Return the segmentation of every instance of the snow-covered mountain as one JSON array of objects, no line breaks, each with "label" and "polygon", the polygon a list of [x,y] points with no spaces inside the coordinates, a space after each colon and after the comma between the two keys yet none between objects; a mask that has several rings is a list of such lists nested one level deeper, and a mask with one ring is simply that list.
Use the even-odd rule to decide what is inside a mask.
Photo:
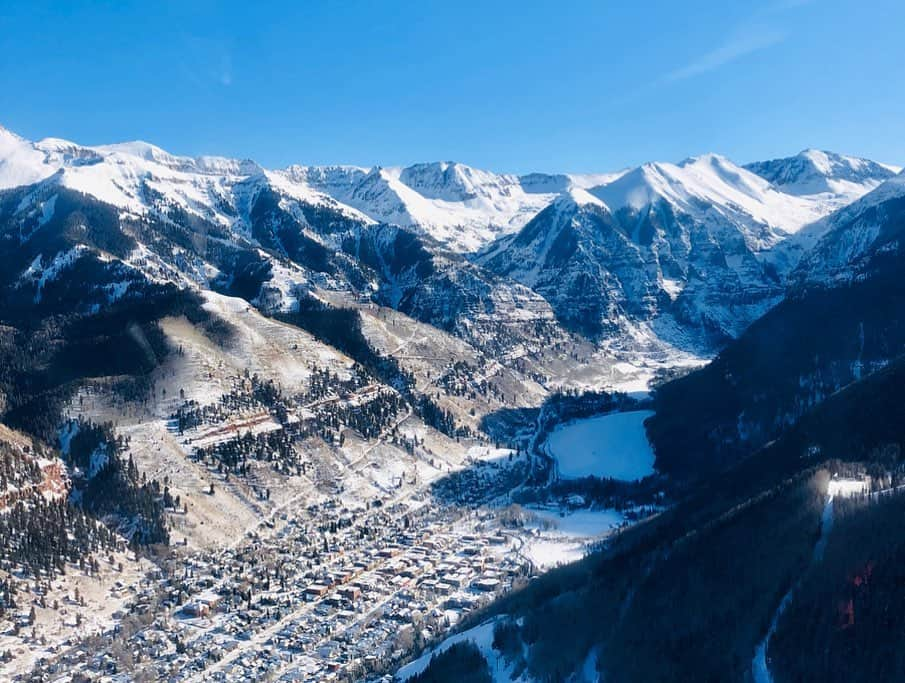
[{"label": "snow-covered mountain", "polygon": [[[271,171],[249,160],[176,156],[143,141],[91,147],[56,139],[29,142],[0,127],[0,190],[7,190],[4,219],[14,225],[28,260],[17,276],[40,282],[81,255],[71,249],[103,249],[98,241],[72,239],[39,249],[33,235],[65,208],[64,221],[78,208],[77,192],[117,209],[135,243],[121,261],[158,280],[228,291],[269,309],[291,308],[298,292],[323,288],[376,299],[445,329],[473,337],[475,321],[494,318],[551,320],[551,308],[560,322],[575,332],[631,349],[666,343],[706,354],[737,334],[784,296],[786,274],[830,226],[828,215],[886,182],[895,170],[875,162],[815,151],[743,167],[713,153],[674,164],[658,162],[611,174],[498,174],[447,161],[405,167],[297,166]],[[469,260],[456,252],[476,252]]]},{"label": "snow-covered mountain", "polygon": [[[177,157],[141,142],[88,148],[55,139],[32,143],[2,130],[4,191],[0,188],[0,252],[6,256],[0,286],[9,285],[17,306],[38,305],[85,310],[108,304],[129,292],[141,292],[143,280],[203,290],[212,289],[241,297],[267,311],[292,309],[299,297],[329,291],[354,300],[375,300],[481,345],[507,348],[543,330],[546,339],[563,336],[548,305],[538,294],[519,284],[503,280],[471,263],[421,232],[381,223],[311,187],[298,173],[265,170],[252,162],[210,157]],[[344,170],[322,169],[324,179]]]},{"label": "snow-covered mountain", "polygon": [[585,187],[611,180],[620,174],[576,175],[531,174],[524,176],[498,174],[453,162],[433,162],[404,167],[366,169],[346,166],[326,167],[291,166],[284,174],[294,182],[308,186],[359,210],[374,220],[423,231],[449,248],[461,252],[475,251],[497,237],[521,228],[539,211],[559,195],[573,187]]},{"label": "snow-covered mountain", "polygon": [[[657,415],[648,426],[660,458],[700,471],[703,462],[723,468],[730,459],[744,457],[851,384],[900,362],[905,351],[905,281],[901,278],[905,262],[905,173],[891,177],[862,198],[828,216],[816,226],[823,233],[787,277],[785,299],[746,329],[737,341],[728,344],[708,367],[659,394]],[[882,393],[880,402],[897,405]],[[873,419],[869,411],[860,413]]]},{"label": "snow-covered mountain", "polygon": [[545,296],[567,326],[595,336],[612,336],[631,328],[637,337],[639,324],[655,337],[686,347],[711,348],[736,335],[783,297],[786,262],[772,257],[772,250],[806,226],[819,221],[847,199],[870,191],[891,172],[885,167],[865,161],[862,177],[848,179],[839,190],[807,195],[788,194],[768,180],[720,156],[711,154],[686,160],[678,164],[649,163],[629,171],[602,185],[572,192],[569,201],[558,200],[515,235],[505,236],[481,252],[476,260],[496,273],[514,278]]},{"label": "snow-covered mountain", "polygon": [[726,221],[744,233],[752,248],[763,249],[829,212],[831,208],[819,201],[799,198],[776,189],[761,177],[738,166],[726,158],[715,154],[709,154],[672,164],[659,162],[645,164],[628,172],[612,182],[589,190],[615,212],[622,210],[638,212],[661,201],[668,203],[676,211],[703,223],[718,224]]},{"label": "snow-covered mountain", "polygon": [[454,251],[475,251],[496,237],[521,227],[554,198],[571,187],[586,187],[612,180],[617,174],[561,175],[535,174],[520,176],[493,173],[452,162],[423,163],[403,168],[336,166],[294,166],[281,170],[267,170],[252,161],[208,156],[194,158],[177,156],[141,141],[91,147],[53,138],[30,142],[0,127],[0,189],[32,184],[59,173],[59,184],[136,213],[144,213],[158,196],[185,210],[222,225],[232,225],[241,217],[242,201],[258,184],[269,185],[287,196],[315,205],[328,206],[365,222],[389,223],[422,232]]},{"label": "snow-covered mountain", "polygon": [[832,286],[862,278],[881,260],[900,253],[905,235],[905,172],[900,172],[857,201],[839,210],[811,228],[805,236],[814,244],[805,244],[806,250],[790,277],[793,284],[800,286]]},{"label": "snow-covered mountain", "polygon": [[852,202],[901,170],[900,168],[860,158],[818,150],[809,149],[791,157],[747,164],[745,168],[769,181],[773,187],[793,196],[821,198],[839,207]]},{"label": "snow-covered mountain", "polygon": [[364,215],[307,186],[291,183],[284,174],[268,171],[251,161],[207,156],[195,158],[175,156],[151,144],[138,142],[89,147],[54,138],[34,142],[28,141],[0,127],[0,190],[52,180],[56,184],[91,196],[136,215],[145,215],[161,208],[178,209],[225,227],[231,227],[246,219],[249,201],[257,189],[267,186],[277,189],[288,198],[329,207],[363,222],[371,222]]}]

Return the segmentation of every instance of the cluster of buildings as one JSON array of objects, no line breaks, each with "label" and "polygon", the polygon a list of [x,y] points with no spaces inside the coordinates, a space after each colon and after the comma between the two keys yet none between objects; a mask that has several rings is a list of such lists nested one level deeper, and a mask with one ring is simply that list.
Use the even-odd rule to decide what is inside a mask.
[{"label": "cluster of buildings", "polygon": [[465,615],[524,578],[531,568],[498,527],[494,512],[466,510],[413,500],[404,503],[348,510],[338,500],[298,510],[275,534],[264,537],[252,534],[234,547],[174,559],[169,569],[134,590],[131,610],[145,615],[141,620],[122,620],[93,653],[82,648],[76,656],[71,649],[43,669],[83,673],[109,680],[132,680],[140,674],[153,679],[231,681],[262,680],[349,681],[381,676],[395,669],[412,652],[439,639]]}]

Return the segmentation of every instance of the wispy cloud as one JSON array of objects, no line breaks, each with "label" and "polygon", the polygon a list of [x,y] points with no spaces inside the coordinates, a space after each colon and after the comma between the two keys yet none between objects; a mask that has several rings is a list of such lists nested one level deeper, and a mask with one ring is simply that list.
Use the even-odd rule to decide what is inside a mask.
[{"label": "wispy cloud", "polygon": [[671,83],[698,76],[717,69],[750,55],[778,45],[789,38],[789,32],[775,25],[781,21],[778,16],[808,5],[816,4],[817,0],[774,0],[764,4],[750,16],[747,22],[737,28],[720,44],[686,64],[662,76],[655,84]]},{"label": "wispy cloud", "polygon": [[784,31],[766,26],[749,27],[737,33],[728,40],[712,50],[664,76],[663,81],[668,82],[676,82],[709,72],[749,55],[774,46],[784,41],[788,36]]}]

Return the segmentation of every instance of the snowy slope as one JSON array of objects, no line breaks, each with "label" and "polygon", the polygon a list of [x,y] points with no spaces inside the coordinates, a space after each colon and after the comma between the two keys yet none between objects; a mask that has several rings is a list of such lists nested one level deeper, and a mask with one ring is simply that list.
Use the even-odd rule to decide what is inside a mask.
[{"label": "snowy slope", "polygon": [[744,168],[762,177],[784,193],[800,197],[809,197],[832,205],[834,209],[854,201],[896,174],[902,169],[865,159],[818,150],[807,149],[794,156],[749,164]]},{"label": "snowy slope", "polygon": [[[24,246],[16,256],[30,254],[41,273],[68,253],[67,247],[79,246],[79,256],[103,257],[104,244],[111,239],[132,241],[132,253],[116,255],[154,281],[231,289],[270,308],[285,308],[293,303],[297,285],[349,288],[349,277],[361,282],[363,277],[349,259],[344,259],[327,233],[363,227],[374,221],[309,186],[292,182],[285,174],[269,171],[250,161],[207,156],[195,158],[176,156],[148,143],[138,141],[90,148],[53,137],[32,143],[0,128],[0,191],[17,198],[1,212],[18,226],[19,240]],[[63,224],[78,207],[82,194],[87,207],[93,199],[120,210],[118,216],[105,219],[102,230],[92,225],[89,236],[66,235],[62,242],[40,234],[44,225],[52,225],[51,233],[61,235],[69,231]],[[66,208],[64,214],[53,220],[61,205]],[[128,237],[118,237],[123,227]]]},{"label": "snowy slope", "polygon": [[820,203],[781,192],[761,177],[716,154],[709,154],[672,164],[659,162],[644,164],[608,184],[589,190],[614,211],[625,208],[638,212],[653,203],[664,200],[677,211],[701,220],[723,219],[741,228],[754,246],[773,242],[826,214],[829,210]]},{"label": "snowy slope", "polygon": [[802,251],[778,254],[777,247],[791,241],[790,236],[812,233],[810,229],[841,203],[868,191],[890,172],[880,165],[866,166],[863,174],[839,188],[845,195],[828,192],[800,196],[783,191],[768,180],[717,155],[709,154],[676,164],[651,163],[632,169],[605,183],[580,190],[574,188],[561,195],[515,235],[504,236],[480,252],[475,260],[496,273],[518,280],[545,296],[565,325],[592,336],[616,338],[635,345],[657,340],[686,349],[705,351],[738,334],[779,300],[784,292],[783,279]]},{"label": "snowy slope", "polygon": [[743,168],[713,153],[674,164],[655,162],[626,171],[597,174],[498,174],[454,162],[421,163],[406,167],[292,166],[283,170],[268,170],[251,161],[208,156],[195,158],[175,156],[151,144],[139,141],[90,147],[50,137],[34,144],[0,127],[0,189],[35,183],[57,174],[62,185],[139,214],[162,202],[225,226],[241,221],[243,192],[253,192],[257,184],[279,189],[280,193],[311,205],[326,205],[364,222],[378,221],[418,230],[457,252],[477,251],[494,239],[520,229],[555,198],[583,189],[602,200],[614,212],[624,208],[635,211],[661,199],[687,215],[725,219],[742,227],[753,249],[764,248],[871,190],[893,173],[890,167],[857,158],[810,150],[791,158],[755,163]]},{"label": "snowy slope", "polygon": [[34,183],[47,177],[53,173],[55,169],[46,163],[46,154],[29,142],[0,126],[0,190]]},{"label": "snowy slope", "polygon": [[[493,683],[530,683],[535,680],[526,669],[524,658],[529,648],[523,645],[522,657],[511,659],[494,647],[494,630],[498,622],[506,622],[510,619],[505,615],[500,615],[473,627],[450,636],[398,670],[394,679],[403,683],[424,672],[430,666],[432,658],[459,643],[469,642],[477,648],[487,664]],[[597,654],[593,649],[584,660],[575,663],[576,669],[566,680],[570,683],[598,683],[601,679],[597,669]]]},{"label": "snowy slope", "polygon": [[495,625],[498,620],[494,619],[449,637],[437,646],[403,667],[397,672],[396,677],[399,681],[406,681],[424,671],[429,665],[433,656],[445,651],[455,644],[468,641],[476,646],[487,661],[494,683],[509,683],[513,681],[527,683],[529,679],[515,671],[515,663],[509,664],[503,655],[493,648],[493,634]]},{"label": "snowy slope", "polygon": [[498,174],[453,162],[433,162],[401,168],[315,167],[292,166],[283,173],[294,181],[307,185],[365,213],[374,220],[419,229],[453,250],[465,252],[475,251],[496,237],[516,230],[524,225],[539,211],[557,196],[575,187],[583,188],[611,180],[619,174],[575,175],[534,174],[523,176]]},{"label": "snowy slope", "polygon": [[[0,190],[19,187],[18,205],[4,209],[17,217],[20,241],[27,241],[54,218],[56,189],[83,193],[119,209],[123,220],[152,222],[159,236],[141,238],[127,261],[156,279],[220,286],[269,308],[291,306],[297,286],[340,289],[378,298],[422,320],[464,334],[469,320],[501,318],[549,320],[550,310],[571,330],[630,349],[663,343],[698,353],[711,351],[769,309],[783,295],[785,275],[830,226],[825,216],[887,180],[892,169],[869,161],[814,151],[743,168],[714,153],[676,163],[652,163],[614,174],[499,174],[452,162],[423,163],[406,167],[300,166],[270,171],[251,161],[214,157],[182,158],[143,141],[91,147],[53,138],[32,143],[0,128]],[[41,273],[75,245],[60,245],[52,254],[32,249]],[[477,252],[470,262],[454,252]],[[387,224],[418,234],[417,240]]]},{"label": "snowy slope", "polygon": [[29,142],[0,127],[0,190],[51,180],[59,185],[91,196],[136,215],[169,211],[176,208],[222,226],[234,226],[248,217],[241,212],[243,201],[259,187],[277,187],[282,194],[310,204],[328,206],[364,222],[369,222],[365,216],[304,185],[293,184],[282,174],[267,171],[251,161],[212,157],[191,158],[175,156],[153,145],[140,141],[94,147],[88,147],[56,138],[48,138],[38,142]]},{"label": "snowy slope", "polygon": [[905,172],[900,172],[857,201],[839,210],[811,228],[801,238],[809,240],[800,246],[804,254],[790,278],[793,285],[830,285],[844,284],[864,275],[876,258],[901,252],[905,229]]},{"label": "snowy slope", "polygon": [[33,143],[0,128],[0,190],[30,184],[58,175],[60,184],[138,214],[144,213],[159,199],[218,224],[230,225],[240,218],[241,190],[254,182],[278,188],[280,192],[309,204],[329,206],[365,222],[377,221],[418,229],[455,251],[474,251],[497,236],[518,229],[558,195],[572,187],[588,187],[610,180],[618,174],[558,175],[534,174],[522,177],[485,171],[454,162],[425,163],[404,167],[366,169],[352,166],[292,166],[284,170],[267,170],[251,161],[208,156],[195,158],[175,156],[151,144],[139,141],[92,147],[52,138]]}]

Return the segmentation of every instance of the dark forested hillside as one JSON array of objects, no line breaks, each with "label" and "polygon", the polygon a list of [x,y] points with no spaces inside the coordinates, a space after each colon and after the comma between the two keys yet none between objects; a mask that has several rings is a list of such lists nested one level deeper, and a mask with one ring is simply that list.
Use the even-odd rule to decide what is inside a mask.
[{"label": "dark forested hillside", "polygon": [[[53,450],[24,434],[11,430],[0,424],[0,544],[0,576],[53,577],[65,572],[67,562],[76,563],[92,552],[114,549],[121,542],[107,527],[80,507],[71,505],[67,502],[68,483],[61,464]],[[0,592],[0,619],[17,604],[17,581],[8,581]]]},{"label": "dark forested hillside", "polygon": [[861,377],[879,369],[905,352],[905,289],[896,260],[870,278],[834,289],[819,288],[806,290],[790,297],[754,324],[705,368],[660,387],[655,394],[656,414],[648,421],[648,432],[655,449],[658,469],[681,477],[694,476],[724,468],[776,436],[828,396]]},{"label": "dark forested hillside", "polygon": [[905,508],[905,495],[898,493],[836,501],[834,525],[821,562],[808,572],[771,640],[769,653],[776,683],[792,683],[798,681],[854,682],[899,681],[905,679],[905,543],[901,526]]},{"label": "dark forested hillside", "polygon": [[423,672],[414,676],[410,679],[411,683],[492,683],[493,679],[488,666],[481,653],[476,646],[469,642],[455,644],[433,657],[427,669]]},{"label": "dark forested hillside", "polygon": [[693,477],[719,470],[773,439],[834,392],[882,368],[905,353],[905,284],[902,279],[905,257],[899,242],[905,228],[905,205],[898,178],[828,218],[828,231],[794,270],[787,298],[758,320],[703,369],[660,387],[656,393],[656,415],[648,422],[648,432],[655,449],[659,470],[681,477]]},{"label": "dark forested hillside", "polygon": [[763,491],[737,482],[747,492],[734,500],[695,497],[662,516],[624,532],[609,548],[576,564],[553,571],[493,607],[494,614],[507,614],[525,647],[525,664],[534,680],[565,681],[591,653],[597,653],[599,669],[608,681],[635,681],[744,680],[756,645],[765,631],[777,602],[806,565],[819,529],[825,475],[803,473]]},{"label": "dark forested hillside", "polygon": [[[895,489],[902,482],[905,447],[905,361],[899,361],[835,393],[805,413],[797,423],[764,448],[753,451],[719,473],[701,479],[676,506],[619,534],[603,551],[575,565],[555,570],[493,606],[490,612],[523,620],[515,627],[527,649],[525,664],[537,680],[565,680],[591,652],[597,652],[599,668],[608,681],[748,681],[754,655],[784,594],[795,586],[788,611],[781,617],[769,657],[777,681],[846,680],[897,680],[902,671],[898,594],[901,590],[901,496],[836,501],[840,523],[821,531],[829,476],[838,473],[870,474],[875,489]],[[812,559],[821,532],[829,537],[825,559]],[[829,641],[837,647],[830,656],[821,654]]]}]

